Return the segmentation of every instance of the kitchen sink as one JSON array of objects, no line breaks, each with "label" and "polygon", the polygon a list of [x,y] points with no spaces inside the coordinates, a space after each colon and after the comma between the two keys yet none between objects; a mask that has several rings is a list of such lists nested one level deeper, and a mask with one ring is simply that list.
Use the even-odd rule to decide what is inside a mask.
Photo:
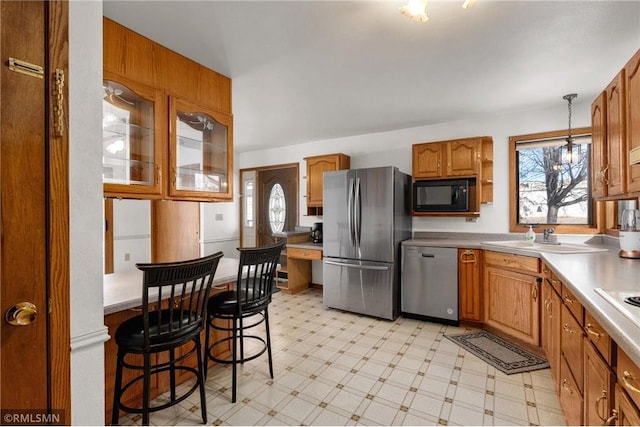
[{"label": "kitchen sink", "polygon": [[491,247],[506,248],[511,248],[521,250],[527,250],[535,252],[563,253],[570,254],[582,253],[599,252],[607,251],[607,249],[599,248],[581,244],[576,244],[558,243],[554,244],[538,243],[531,243],[524,240],[514,240],[510,241],[491,241],[481,242],[482,248],[487,247],[489,250]]}]

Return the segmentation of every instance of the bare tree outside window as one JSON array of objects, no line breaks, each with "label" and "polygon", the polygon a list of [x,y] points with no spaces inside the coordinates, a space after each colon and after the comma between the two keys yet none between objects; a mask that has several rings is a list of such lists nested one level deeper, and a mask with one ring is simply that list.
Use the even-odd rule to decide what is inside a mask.
[{"label": "bare tree outside window", "polygon": [[573,154],[579,153],[579,161],[574,163],[565,162],[566,152],[563,139],[556,142],[536,143],[518,142],[516,162],[517,168],[517,186],[518,196],[517,200],[518,224],[546,224],[550,225],[565,224],[587,225],[592,223],[592,207],[589,169],[591,145],[590,141],[574,145]]}]

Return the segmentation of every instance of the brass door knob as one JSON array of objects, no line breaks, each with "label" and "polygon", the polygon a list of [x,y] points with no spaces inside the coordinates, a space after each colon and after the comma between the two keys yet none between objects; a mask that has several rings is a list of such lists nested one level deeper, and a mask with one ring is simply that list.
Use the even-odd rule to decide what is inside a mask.
[{"label": "brass door knob", "polygon": [[28,302],[21,302],[14,305],[8,309],[5,315],[5,318],[8,323],[15,326],[25,326],[29,325],[35,321],[37,317],[37,310],[36,306],[32,303]]}]

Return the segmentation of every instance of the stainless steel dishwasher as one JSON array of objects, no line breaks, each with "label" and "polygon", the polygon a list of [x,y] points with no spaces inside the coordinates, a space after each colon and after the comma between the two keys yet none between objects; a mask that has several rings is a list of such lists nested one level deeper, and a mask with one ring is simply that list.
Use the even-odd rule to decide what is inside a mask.
[{"label": "stainless steel dishwasher", "polygon": [[442,323],[458,325],[459,321],[458,312],[458,273],[457,248],[449,248],[403,245],[402,250],[401,306],[402,313],[408,317],[417,317]]}]

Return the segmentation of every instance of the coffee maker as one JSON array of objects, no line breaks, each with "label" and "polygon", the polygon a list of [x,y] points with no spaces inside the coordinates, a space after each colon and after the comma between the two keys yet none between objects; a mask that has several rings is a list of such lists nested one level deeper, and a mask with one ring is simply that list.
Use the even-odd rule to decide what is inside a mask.
[{"label": "coffee maker", "polygon": [[323,223],[319,222],[318,223],[314,223],[311,229],[311,231],[310,236],[313,243],[322,243],[323,235],[322,229]]}]

